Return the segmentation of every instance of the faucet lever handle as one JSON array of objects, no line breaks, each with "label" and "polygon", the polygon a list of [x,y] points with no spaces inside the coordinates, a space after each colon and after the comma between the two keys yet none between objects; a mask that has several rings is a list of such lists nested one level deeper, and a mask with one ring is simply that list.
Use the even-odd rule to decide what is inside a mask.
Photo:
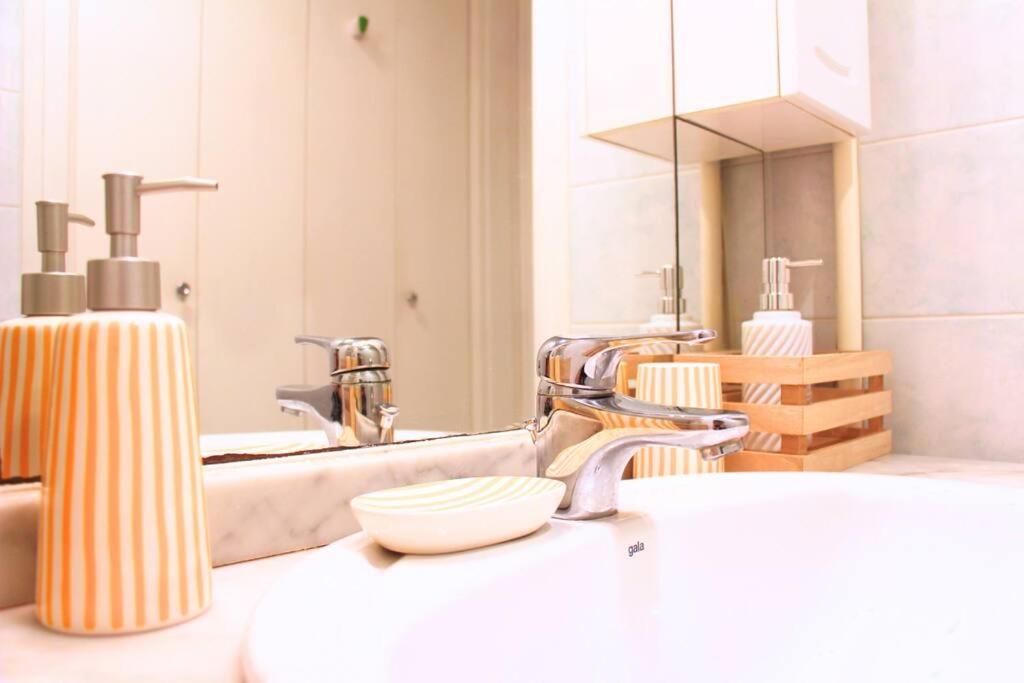
[{"label": "faucet lever handle", "polygon": [[330,372],[332,374],[338,370],[338,355],[335,351],[335,346],[345,340],[325,336],[315,335],[298,335],[294,337],[295,344],[307,344],[317,346],[328,352],[328,356]]},{"label": "faucet lever handle", "polygon": [[717,334],[714,330],[701,329],[692,331],[661,334],[643,334],[609,337],[584,337],[580,338],[552,337],[543,343],[538,353],[537,370],[539,377],[554,384],[566,387],[604,391],[613,391],[615,387],[618,365],[622,357],[634,348],[660,342],[670,342],[694,345],[706,343],[717,339]]},{"label": "faucet lever handle", "polygon": [[299,335],[294,338],[296,344],[309,344],[321,347],[329,354],[330,375],[356,370],[385,369],[390,368],[390,354],[386,345],[381,339],[374,337],[337,338],[315,335]]},{"label": "faucet lever handle", "polygon": [[330,337],[315,335],[298,335],[294,337],[294,342],[298,344],[309,344],[318,346],[329,351],[336,340]]}]

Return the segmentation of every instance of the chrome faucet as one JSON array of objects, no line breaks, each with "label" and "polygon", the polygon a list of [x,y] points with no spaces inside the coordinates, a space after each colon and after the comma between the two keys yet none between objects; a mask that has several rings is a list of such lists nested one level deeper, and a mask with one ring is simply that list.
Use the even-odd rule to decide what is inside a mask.
[{"label": "chrome faucet", "polygon": [[[539,476],[559,479],[567,484],[567,492],[555,516],[564,519],[594,519],[614,514],[617,510],[619,484],[626,466],[638,449],[647,446],[669,446],[698,449],[704,459],[716,459],[742,450],[742,438],[749,430],[748,416],[738,412],[665,406],[638,400],[615,392],[619,362],[626,353],[651,343],[670,342],[694,345],[714,340],[718,335],[710,329],[689,332],[602,338],[575,338],[553,337],[542,344],[537,359],[538,384],[536,421],[533,430],[537,452]],[[592,451],[584,447],[568,450],[608,428],[626,428],[609,434],[608,442],[591,441]]]},{"label": "chrome faucet", "polygon": [[283,412],[295,415],[308,414],[313,417],[326,433],[330,446],[354,446],[392,443],[394,439],[394,422],[399,410],[392,402],[392,386],[389,374],[390,362],[388,350],[383,341],[376,338],[335,338],[315,336],[296,336],[295,342],[301,344],[313,344],[326,350],[329,355],[329,383],[323,386],[293,385],[277,387],[276,399]]}]

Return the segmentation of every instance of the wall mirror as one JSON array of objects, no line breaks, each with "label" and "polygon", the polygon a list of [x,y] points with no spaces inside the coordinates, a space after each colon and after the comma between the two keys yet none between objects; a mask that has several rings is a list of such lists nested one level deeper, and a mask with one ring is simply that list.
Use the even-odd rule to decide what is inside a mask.
[{"label": "wall mirror", "polygon": [[[792,72],[780,72],[779,50],[813,50],[813,46],[786,43],[794,36],[781,34],[779,26],[795,19],[788,8],[751,4],[746,37],[754,43],[738,52],[725,36],[737,36],[729,5],[672,0],[634,3],[627,26],[615,1],[585,1],[578,21],[585,33],[587,132],[595,138],[673,163],[676,177],[677,262],[682,271],[680,291],[691,321],[720,331],[719,348],[740,348],[740,325],[757,311],[762,258],[776,256],[798,260],[822,258],[822,267],[792,272],[795,308],[814,322],[816,349],[829,350],[837,347],[837,262],[835,217],[839,206],[833,191],[833,165],[842,169],[842,198],[850,216],[855,216],[856,192],[850,185],[856,154],[849,131],[868,106],[864,92],[852,97],[846,81],[799,81]],[[843,101],[848,118],[814,106],[840,90],[851,97]],[[859,290],[859,265],[846,269],[851,276],[847,292]],[[846,328],[856,331],[860,323],[852,318]],[[846,152],[834,161],[833,146]],[[845,309],[858,312],[856,300]],[[859,336],[848,345],[858,349]]]},{"label": "wall mirror", "polygon": [[795,308],[814,324],[814,346],[816,353],[836,350],[836,254],[833,211],[832,146],[817,146],[777,153],[766,153],[730,139],[724,142],[733,154],[712,162],[694,160],[682,141],[697,135],[694,124],[678,118],[679,227],[680,265],[684,274],[682,294],[690,319],[720,331],[719,349],[740,349],[742,324],[759,309],[759,296],[762,290],[762,259],[779,255],[793,260],[822,259],[822,266],[791,271],[791,286]]},{"label": "wall mirror", "polygon": [[[530,374],[528,214],[529,112],[529,3],[452,0],[361,5],[322,0],[244,3],[207,0],[119,3],[99,1],[24,4],[20,260],[25,270],[37,270],[35,200],[68,201],[72,210],[96,219],[96,228],[71,230],[69,270],[84,272],[87,260],[107,256],[102,173],[131,170],[153,180],[192,175],[219,180],[217,193],[168,193],[143,198],[139,255],[161,262],[162,310],[183,318],[189,329],[203,434],[316,430],[315,420],[283,413],[275,399],[277,386],[329,384],[329,354],[321,347],[295,344],[295,336],[379,337],[388,348],[399,439],[501,428],[528,415],[523,376]],[[319,443],[285,435],[269,438],[274,449],[315,447]],[[218,444],[228,450],[263,447],[229,439]]]},{"label": "wall mirror", "polygon": [[[674,69],[701,21],[672,16],[672,1],[637,2],[627,31],[615,2],[584,0],[565,2],[458,0],[356,6],[327,0],[252,3],[200,0],[120,4],[95,2],[26,3],[22,55],[20,263],[24,271],[38,268],[33,203],[39,199],[65,200],[99,225],[71,232],[69,266],[76,272],[106,253],[102,173],[130,169],[154,180],[191,174],[220,181],[217,194],[160,194],[143,200],[140,253],[162,263],[162,309],[183,318],[189,329],[203,433],[213,453],[298,451],[325,445],[314,419],[282,413],[275,389],[287,385],[325,386],[330,382],[328,356],[322,347],[295,344],[296,335],[381,338],[389,350],[398,440],[500,429],[529,417],[533,409],[533,358],[539,342],[554,334],[632,334],[669,328],[696,324],[720,330],[720,348],[739,348],[739,325],[756,310],[762,257],[824,258],[826,267],[792,276],[798,308],[815,323],[817,349],[835,348],[835,291],[831,146],[827,144],[774,153],[761,139],[719,133],[716,118],[694,114],[681,105],[700,72]],[[682,274],[678,289],[663,277],[666,266]],[[260,433],[255,441],[215,435]]]}]

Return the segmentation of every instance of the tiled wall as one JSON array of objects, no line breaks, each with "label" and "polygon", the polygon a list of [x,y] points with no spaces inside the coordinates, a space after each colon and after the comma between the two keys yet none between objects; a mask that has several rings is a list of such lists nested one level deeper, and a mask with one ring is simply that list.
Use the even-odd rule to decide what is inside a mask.
[{"label": "tiled wall", "polygon": [[22,12],[22,0],[0,0],[0,321],[20,314],[19,283],[21,265],[21,184]]},{"label": "tiled wall", "polygon": [[863,232],[865,343],[894,353],[895,448],[902,452],[987,459],[1024,460],[1024,422],[1018,414],[1024,399],[1024,197],[1024,51],[1021,47],[1024,4],[1016,0],[933,0],[927,3],[874,0],[869,5],[873,114],[873,129],[861,144],[861,192]]},{"label": "tiled wall", "polygon": [[[634,332],[654,314],[661,294],[659,278],[636,276],[642,271],[657,270],[661,265],[673,262],[675,226],[672,163],[586,137],[585,104],[584,0],[573,1],[566,26],[569,40],[568,63],[568,180],[570,240],[572,247],[570,294],[571,332],[580,334],[589,333]],[[680,219],[690,228],[683,233],[695,239],[699,190],[699,168],[684,168],[680,175],[680,195],[686,210]],[[685,295],[693,312],[699,301],[696,244],[680,249],[688,261],[684,261]]]},{"label": "tiled wall", "polygon": [[[1024,229],[1024,52],[1021,48],[1024,4],[1016,0],[931,0],[927,2],[871,0],[869,18],[873,126],[860,147],[865,347],[890,349],[894,358],[895,412],[891,419],[896,452],[941,456],[1024,461],[1024,422],[1018,414],[1024,401]],[[799,207],[789,221],[775,221],[776,234],[821,223],[816,239],[832,240],[831,198],[829,152],[796,156],[786,174],[800,183],[780,183],[778,171],[769,199]],[[812,194],[806,190],[827,174],[830,180]]]},{"label": "tiled wall", "polygon": [[764,256],[781,256],[796,260],[822,258],[824,266],[791,271],[791,286],[796,309],[813,322],[814,348],[817,353],[836,349],[835,260],[834,208],[831,146],[824,145],[770,154],[764,160],[756,156],[728,160],[722,163],[723,219],[728,347],[740,348],[740,325],[758,309],[758,297],[762,289],[761,263]]}]

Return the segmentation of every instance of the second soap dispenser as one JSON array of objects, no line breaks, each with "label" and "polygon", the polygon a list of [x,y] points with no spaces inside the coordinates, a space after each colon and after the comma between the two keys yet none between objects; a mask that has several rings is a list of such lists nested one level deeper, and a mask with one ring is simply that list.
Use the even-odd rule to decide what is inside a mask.
[{"label": "second soap dispenser", "polygon": [[161,312],[159,263],[138,257],[137,243],[140,232],[140,197],[147,192],[218,189],[215,181],[191,178],[145,183],[139,174],[105,174],[106,231],[110,236],[110,257],[87,262],[87,299],[90,312],[72,318],[58,329],[47,477],[43,481],[37,576],[37,618],[47,627],[72,633],[120,633],[147,630],[186,620],[204,611],[211,602],[211,566],[198,436],[197,410],[185,324],[178,318]]},{"label": "second soap dispenser", "polygon": [[23,316],[0,323],[0,479],[39,477],[44,464],[43,454],[47,412],[50,400],[53,350],[57,331],[68,316],[84,312],[86,305],[85,276],[67,271],[68,231],[70,222],[90,226],[95,224],[89,217],[68,212],[68,203],[38,200],[37,205],[37,245],[42,257],[42,272],[24,273],[21,278],[21,308]]},{"label": "second soap dispenser", "polygon": [[[794,309],[794,299],[790,287],[790,269],[823,265],[821,259],[792,261],[784,257],[770,257],[762,260],[762,291],[759,301],[761,310],[755,313],[752,320],[745,321],[741,327],[741,348],[743,355],[766,356],[804,356],[813,354],[813,341],[812,323],[802,318],[800,312]],[[777,384],[744,384],[742,395],[744,403],[777,404],[781,402],[781,386]],[[781,435],[751,432],[745,439],[745,447],[749,450],[777,452],[781,445]]]},{"label": "second soap dispenser", "polygon": [[[643,271],[637,275],[642,276],[655,276],[660,278],[662,291],[659,299],[658,312],[650,317],[650,321],[641,327],[641,332],[651,334],[666,333],[678,331],[689,331],[701,328],[701,324],[690,317],[687,312],[686,299],[682,297],[682,269],[672,264],[666,264],[656,271]],[[666,352],[671,353],[673,349]]]}]

